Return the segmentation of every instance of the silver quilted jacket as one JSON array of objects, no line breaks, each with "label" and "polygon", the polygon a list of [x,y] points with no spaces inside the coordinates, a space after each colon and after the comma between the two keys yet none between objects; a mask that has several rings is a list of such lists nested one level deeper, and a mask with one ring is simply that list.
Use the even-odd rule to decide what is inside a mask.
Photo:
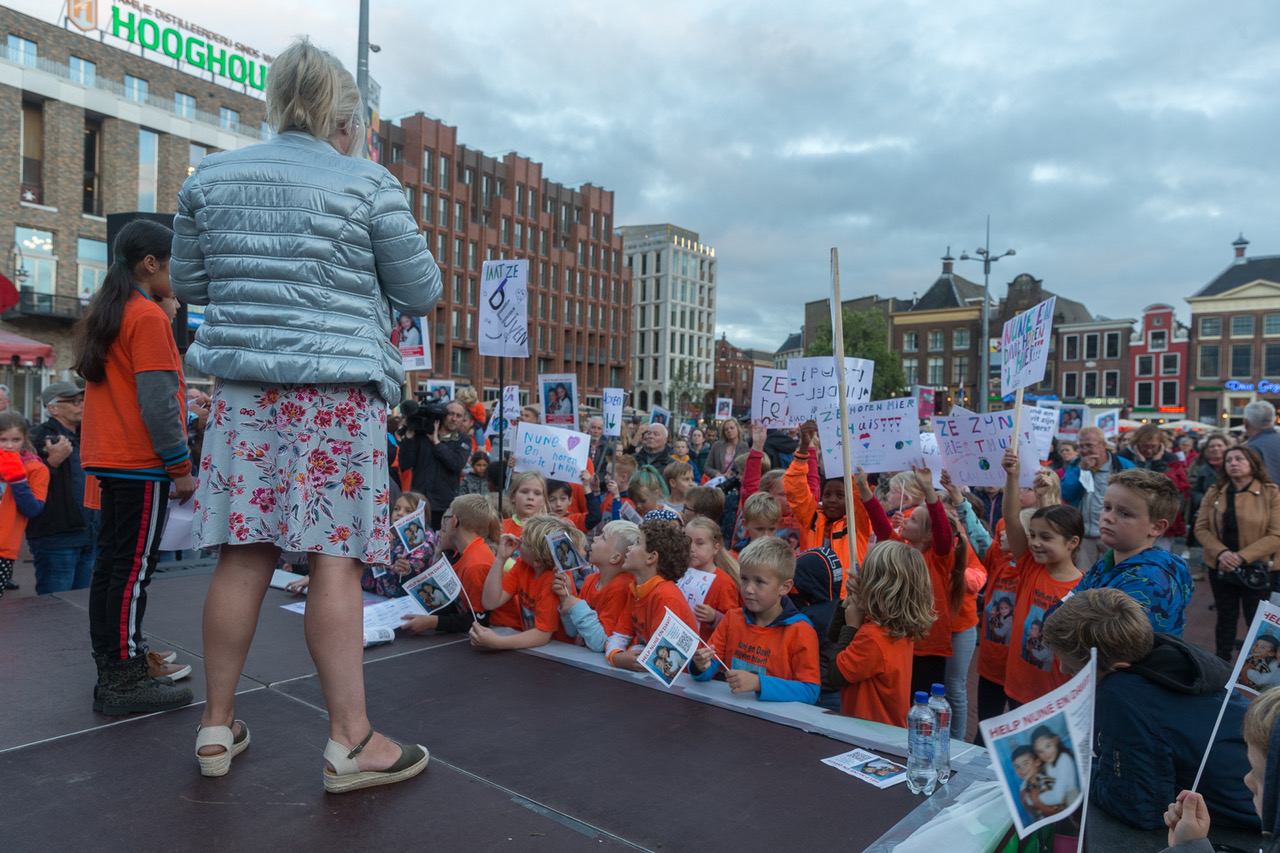
[{"label": "silver quilted jacket", "polygon": [[209,306],[186,359],[193,368],[226,380],[268,383],[306,383],[375,384],[385,402],[398,403],[403,377],[401,357],[391,342],[391,308],[417,316],[426,315],[442,294],[441,275],[413,218],[399,182],[380,164],[339,155],[329,144],[303,132],[288,131],[265,143],[206,156],[180,189],[169,275],[176,295],[185,302]]}]

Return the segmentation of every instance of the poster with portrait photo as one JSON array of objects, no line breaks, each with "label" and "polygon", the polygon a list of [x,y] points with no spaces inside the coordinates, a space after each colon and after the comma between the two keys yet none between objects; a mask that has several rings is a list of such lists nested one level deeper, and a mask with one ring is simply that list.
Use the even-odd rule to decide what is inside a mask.
[{"label": "poster with portrait photo", "polygon": [[577,403],[578,399],[577,376],[573,374],[538,374],[538,386],[543,423],[550,426],[575,427],[577,420]]},{"label": "poster with portrait photo", "polygon": [[1231,681],[1233,685],[1246,694],[1251,696],[1273,687],[1280,686],[1280,608],[1264,600],[1259,604],[1255,617],[1236,662]]},{"label": "poster with portrait photo", "polygon": [[427,344],[428,336],[428,318],[416,316],[401,312],[394,312],[395,322],[392,331],[391,342],[400,350],[404,371],[430,370],[432,365],[430,348]]},{"label": "poster with portrait photo", "polygon": [[716,398],[716,406],[715,421],[722,421],[733,417],[733,402],[731,398]]},{"label": "poster with portrait photo", "polygon": [[697,649],[701,641],[698,634],[668,608],[661,623],[637,658],[638,663],[665,686],[669,688]]},{"label": "poster with portrait photo", "polygon": [[406,556],[414,556],[425,551],[428,545],[427,538],[427,531],[430,525],[425,518],[426,503],[420,502],[417,508],[411,513],[391,524],[392,534],[403,548]]},{"label": "poster with portrait photo", "polygon": [[1024,838],[1041,827],[1065,818],[1081,808],[1088,795],[1096,674],[1096,650],[1089,664],[1067,683],[1045,695],[1006,714],[979,722],[979,729],[991,754],[991,760],[1019,837]]},{"label": "poster with portrait photo", "polygon": [[661,424],[666,427],[670,428],[671,412],[667,409],[660,406],[653,406],[650,413],[649,424]]},{"label": "poster with portrait photo", "polygon": [[1091,423],[1090,406],[1074,404],[1063,404],[1058,407],[1058,424],[1056,437],[1061,440],[1077,441],[1080,430]]},{"label": "poster with portrait photo", "polygon": [[1106,410],[1094,413],[1094,425],[1103,431],[1104,435],[1107,439],[1113,439],[1119,434],[1119,428],[1118,424],[1120,416],[1120,409],[1116,408]]},{"label": "poster with portrait photo", "polygon": [[426,403],[446,404],[454,398],[455,390],[455,382],[451,380],[439,380],[434,379],[419,383],[419,391],[424,394]]},{"label": "poster with portrait photo", "polygon": [[546,535],[546,541],[557,570],[561,572],[575,572],[585,566],[586,560],[567,531],[561,530]]}]

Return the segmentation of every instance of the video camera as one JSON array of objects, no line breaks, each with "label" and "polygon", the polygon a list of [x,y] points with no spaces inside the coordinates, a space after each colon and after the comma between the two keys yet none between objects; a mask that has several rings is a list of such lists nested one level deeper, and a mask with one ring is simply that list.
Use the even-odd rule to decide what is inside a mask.
[{"label": "video camera", "polygon": [[[429,402],[417,400],[405,400],[400,405],[402,419],[401,432],[412,430],[417,435],[430,435],[435,429],[437,424],[442,423],[448,416],[447,405],[436,402]],[[415,396],[426,397],[425,392]]]}]

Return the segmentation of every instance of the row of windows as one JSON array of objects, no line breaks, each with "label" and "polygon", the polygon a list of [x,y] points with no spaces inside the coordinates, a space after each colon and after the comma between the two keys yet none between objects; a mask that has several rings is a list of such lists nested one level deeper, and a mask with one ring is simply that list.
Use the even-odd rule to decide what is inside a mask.
[{"label": "row of windows", "polygon": [[[698,384],[707,384],[711,382],[711,372],[705,362],[701,363],[681,359],[669,358],[666,380],[675,380],[678,374],[688,375],[691,381]],[[635,381],[664,381],[660,367],[660,357],[640,358],[635,359],[636,373]],[[659,392],[655,392],[655,405],[661,405]],[[646,392],[642,391],[640,407],[644,408],[643,398]]]},{"label": "row of windows", "polygon": [[[671,301],[681,302],[691,305],[695,303],[700,307],[714,309],[714,295],[710,293],[711,287],[688,280],[674,279],[671,284]],[[637,303],[646,303],[651,290],[654,302],[662,302],[662,279],[653,279],[652,290],[647,279],[641,279],[636,290]]]},{"label": "row of windows", "polygon": [[[1176,376],[1181,374],[1180,353],[1159,353],[1160,375],[1165,376]],[[1156,354],[1140,354],[1134,358],[1134,376],[1143,377],[1155,376]]]},{"label": "row of windows", "polygon": [[[1062,396],[1066,399],[1077,399],[1081,397],[1093,397],[1100,396],[1115,397],[1121,395],[1120,384],[1120,372],[1116,370],[1109,371],[1062,372]],[[1101,378],[1101,390],[1099,384]]]},{"label": "row of windows", "polygon": [[[1100,358],[1112,360],[1121,358],[1122,331],[1101,333],[1069,334],[1063,335],[1063,361],[1072,361],[1079,360],[1081,356],[1081,339],[1083,339],[1083,358],[1087,361],[1096,360]],[[1153,347],[1153,349],[1163,349],[1163,347]]]},{"label": "row of windows", "polygon": [[1175,407],[1181,406],[1180,395],[1181,383],[1176,380],[1163,380],[1158,383],[1159,389],[1159,400],[1157,404],[1156,392],[1157,382],[1153,381],[1140,381],[1135,383],[1134,404],[1136,408]]},{"label": "row of windows", "polygon": [[920,381],[919,363],[915,360],[904,362],[903,366],[907,385],[925,384],[932,386],[950,385],[961,386],[971,383],[972,379],[969,374],[969,357],[961,355],[951,357],[951,374],[948,382],[946,371],[946,359],[942,357],[931,357],[927,359],[924,383]]},{"label": "row of windows", "polygon": [[[715,262],[709,263],[707,258],[694,256],[681,252],[676,252],[674,266],[670,273],[692,278],[696,275],[699,281],[710,284],[715,283]],[[632,253],[627,256],[627,267],[633,270],[633,275],[641,276],[650,275],[650,266],[654,275],[662,275],[662,260],[665,249],[651,252]],[[636,258],[639,257],[639,266],[637,271]]]},{"label": "row of windows", "polygon": [[[1258,377],[1280,377],[1280,343],[1267,343],[1262,345],[1262,367],[1260,375],[1254,360],[1255,344],[1229,344],[1226,354],[1229,359],[1228,372],[1226,378],[1248,380],[1253,380]],[[1222,362],[1224,345],[1216,344],[1204,344],[1199,346],[1198,359],[1198,379],[1215,379],[1224,378],[1222,374]]]},{"label": "row of windows", "polygon": [[[1224,322],[1230,321],[1230,336],[1234,338],[1245,337],[1254,337],[1256,333],[1256,314],[1230,316],[1229,318],[1219,317],[1199,317],[1199,338],[1217,338],[1223,336]],[[1262,327],[1264,336],[1280,336],[1280,313],[1264,314]]]},{"label": "row of windows", "polygon": [[[952,348],[959,350],[969,349],[971,345],[971,330],[967,328],[956,328],[952,334]],[[933,352],[945,350],[945,334],[943,330],[931,330],[927,333],[928,351]],[[919,348],[919,332],[904,332],[902,348],[904,352],[917,352]]]}]

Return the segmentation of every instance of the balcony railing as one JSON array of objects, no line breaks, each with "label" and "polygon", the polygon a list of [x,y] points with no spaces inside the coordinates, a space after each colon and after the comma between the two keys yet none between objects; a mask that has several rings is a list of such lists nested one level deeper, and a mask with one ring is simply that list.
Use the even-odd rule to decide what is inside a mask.
[{"label": "balcony railing", "polygon": [[21,287],[19,293],[19,302],[4,313],[4,319],[9,320],[22,317],[55,319],[69,321],[73,321],[81,317],[85,307],[79,297],[37,292],[33,287]]}]

